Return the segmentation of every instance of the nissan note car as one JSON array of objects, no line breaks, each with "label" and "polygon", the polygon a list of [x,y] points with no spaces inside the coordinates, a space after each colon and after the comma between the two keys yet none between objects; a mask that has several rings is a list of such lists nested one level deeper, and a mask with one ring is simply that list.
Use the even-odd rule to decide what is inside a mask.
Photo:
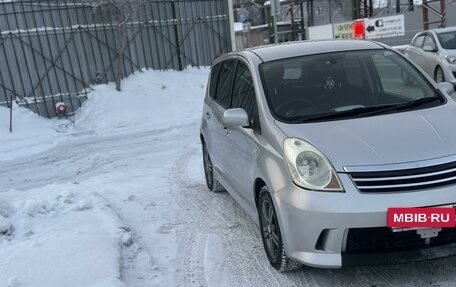
[{"label": "nissan note car", "polygon": [[[208,188],[213,191],[227,190],[259,227],[266,255],[272,266],[281,272],[305,266],[336,268],[346,265],[394,263],[448,256],[456,253],[456,232],[454,228],[434,229],[426,234],[414,229],[395,230],[387,226],[387,209],[396,207],[452,206],[456,201],[456,104],[451,98],[453,87],[449,82],[437,84],[418,67],[387,46],[376,42],[352,40],[298,42],[260,47],[226,54],[214,60],[207,87],[200,131],[205,177]],[[409,80],[403,82],[403,74]]]}]

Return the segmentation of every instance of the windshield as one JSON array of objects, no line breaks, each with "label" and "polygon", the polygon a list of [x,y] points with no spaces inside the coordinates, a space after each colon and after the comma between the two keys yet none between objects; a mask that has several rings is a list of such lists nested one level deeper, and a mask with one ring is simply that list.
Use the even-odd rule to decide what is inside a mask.
[{"label": "windshield", "polygon": [[434,88],[416,69],[400,56],[394,52],[387,50],[368,50],[366,51],[349,51],[299,57],[264,63],[260,66],[261,75],[270,109],[277,119],[286,122],[304,122],[335,119],[350,118],[385,113],[397,112],[439,105],[445,101],[444,97],[436,93]]},{"label": "windshield", "polygon": [[456,49],[456,31],[453,31],[449,32],[439,33],[437,34],[442,47],[445,49]]}]

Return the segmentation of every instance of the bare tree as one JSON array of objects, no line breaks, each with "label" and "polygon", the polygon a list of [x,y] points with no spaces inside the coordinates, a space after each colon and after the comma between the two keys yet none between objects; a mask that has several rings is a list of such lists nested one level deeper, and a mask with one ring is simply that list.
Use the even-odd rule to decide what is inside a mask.
[{"label": "bare tree", "polygon": [[97,12],[103,17],[105,24],[108,20],[114,27],[115,33],[116,55],[117,59],[114,71],[116,90],[121,92],[121,82],[123,74],[124,56],[124,51],[126,50],[128,43],[127,31],[126,24],[132,19],[134,14],[137,13],[139,0],[98,0],[96,7]]}]

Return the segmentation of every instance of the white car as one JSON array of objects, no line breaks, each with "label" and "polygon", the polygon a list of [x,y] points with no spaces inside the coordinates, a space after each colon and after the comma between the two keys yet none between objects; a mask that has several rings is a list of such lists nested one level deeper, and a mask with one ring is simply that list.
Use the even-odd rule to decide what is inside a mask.
[{"label": "white car", "polygon": [[436,29],[421,32],[415,35],[410,44],[404,51],[404,55],[420,67],[437,82],[450,82],[454,85],[456,85],[456,27]]}]

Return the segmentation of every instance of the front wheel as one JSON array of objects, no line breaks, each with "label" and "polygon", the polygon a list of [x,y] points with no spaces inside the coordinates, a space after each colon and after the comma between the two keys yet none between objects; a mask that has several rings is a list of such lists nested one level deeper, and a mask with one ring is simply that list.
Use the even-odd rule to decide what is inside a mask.
[{"label": "front wheel", "polygon": [[212,162],[209,153],[205,144],[203,143],[202,149],[203,157],[203,164],[206,182],[208,189],[214,192],[219,192],[224,190],[224,187],[215,179],[214,174],[214,170]]},{"label": "front wheel", "polygon": [[263,245],[269,261],[274,268],[280,272],[292,271],[301,268],[302,265],[295,261],[287,257],[284,247],[281,233],[276,212],[268,189],[266,186],[261,189],[258,207],[260,231],[262,236]]}]

